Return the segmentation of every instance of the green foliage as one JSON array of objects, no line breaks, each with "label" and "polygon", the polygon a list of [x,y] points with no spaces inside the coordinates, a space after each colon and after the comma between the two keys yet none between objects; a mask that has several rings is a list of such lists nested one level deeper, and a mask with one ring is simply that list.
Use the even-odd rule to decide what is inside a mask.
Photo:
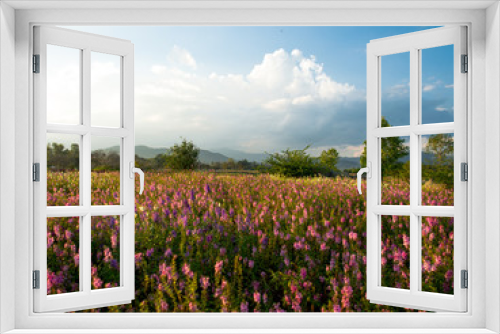
[{"label": "green foliage", "polygon": [[199,163],[199,157],[200,149],[194,145],[193,141],[187,141],[186,139],[182,139],[182,144],[175,144],[168,150],[166,158],[166,163],[168,167],[177,170],[194,170]]},{"label": "green foliage", "polygon": [[337,171],[338,153],[336,149],[332,148],[328,150],[324,150],[321,154],[319,158],[312,157],[306,152],[310,147],[308,144],[304,149],[298,150],[292,150],[288,149],[284,150],[280,153],[271,154],[263,163],[262,169],[266,172],[287,177],[303,177],[314,176],[319,174],[330,175],[333,171]]},{"label": "green foliage", "polygon": [[306,146],[303,150],[293,150],[287,149],[279,153],[270,154],[268,158],[263,163],[266,172],[273,174],[276,174],[287,177],[304,177],[317,175],[321,170],[320,166],[317,159],[311,157],[306,151],[310,146]]},{"label": "green foliage", "polygon": [[[397,137],[387,137],[382,140],[382,155],[381,159],[383,176],[393,176],[405,174],[407,169],[404,163],[399,160],[409,154],[409,147],[404,144],[405,143],[404,139]],[[365,139],[364,144],[364,149],[360,157],[360,161],[361,167],[366,167],[367,154],[366,145],[367,143]],[[382,127],[390,127],[391,125],[383,116],[381,123]]]},{"label": "green foliage", "polygon": [[113,152],[107,152],[103,150],[96,150],[91,153],[91,166],[93,171],[103,171],[120,170],[120,154]]},{"label": "green foliage", "polygon": [[430,136],[427,144],[424,148],[424,152],[432,156],[432,159],[426,158],[423,163],[422,174],[423,179],[430,180],[436,183],[444,184],[450,187],[454,182],[453,162],[454,142],[453,134],[438,134]]},{"label": "green foliage", "polygon": [[145,158],[139,157],[136,153],[135,159],[135,163],[136,167],[140,168],[144,171],[149,170],[160,170],[165,168],[166,162],[166,155],[164,154],[159,154],[152,158]]},{"label": "green foliage", "polygon": [[68,169],[79,170],[79,145],[74,143],[72,144],[70,149],[66,149],[63,144],[56,143],[52,143],[47,145],[47,166],[52,170],[64,170]]},{"label": "green foliage", "polygon": [[331,148],[328,150],[323,150],[319,158],[319,161],[326,171],[332,172],[333,171],[338,171],[338,169],[336,166],[339,160],[339,156],[338,152],[335,148]]}]

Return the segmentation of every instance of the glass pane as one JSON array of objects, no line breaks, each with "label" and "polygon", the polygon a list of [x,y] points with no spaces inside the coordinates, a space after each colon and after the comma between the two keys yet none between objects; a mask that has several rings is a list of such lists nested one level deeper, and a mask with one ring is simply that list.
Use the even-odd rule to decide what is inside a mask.
[{"label": "glass pane", "polygon": [[121,58],[120,56],[105,54],[91,51],[91,126],[120,127],[121,123]]},{"label": "glass pane", "polygon": [[454,122],[454,45],[443,46],[421,50],[422,78],[422,124],[449,122]]},{"label": "glass pane", "polygon": [[453,274],[454,266],[453,262],[454,256],[453,250],[454,248],[454,218],[450,217],[421,217],[422,235],[422,291],[450,294],[454,294]]},{"label": "glass pane", "polygon": [[120,286],[120,216],[94,216],[91,218],[92,242],[91,250],[92,254],[92,267],[91,271],[92,279],[92,289],[100,289]]},{"label": "glass pane", "polygon": [[381,68],[380,72],[381,78],[381,103],[382,127],[393,126],[402,126],[410,124],[410,91],[409,87],[410,69],[410,56],[408,51],[403,53],[381,56]]},{"label": "glass pane", "polygon": [[425,135],[421,137],[422,145],[422,205],[439,206],[454,206],[454,134],[438,134],[436,135]]},{"label": "glass pane", "polygon": [[79,227],[80,217],[58,217],[56,218],[47,218],[47,295],[79,291]]},{"label": "glass pane", "polygon": [[381,216],[381,264],[382,268],[381,273],[381,286],[388,287],[406,289],[410,288],[410,216]]},{"label": "glass pane", "polygon": [[79,196],[80,179],[79,170],[80,158],[79,154],[80,146],[80,135],[47,133],[47,206],[73,206],[80,205]]},{"label": "glass pane", "polygon": [[382,173],[381,190],[381,204],[386,205],[410,205],[410,173],[409,146],[410,136],[404,136],[402,137],[393,137],[381,138],[381,169]]},{"label": "glass pane", "polygon": [[120,164],[121,138],[110,137],[92,136],[91,144],[92,146],[91,163],[92,171],[92,205],[120,205]]},{"label": "glass pane", "polygon": [[47,123],[76,124],[80,124],[80,94],[81,89],[80,81],[80,70],[81,72],[80,62],[81,50],[70,48],[51,45],[47,45]]}]

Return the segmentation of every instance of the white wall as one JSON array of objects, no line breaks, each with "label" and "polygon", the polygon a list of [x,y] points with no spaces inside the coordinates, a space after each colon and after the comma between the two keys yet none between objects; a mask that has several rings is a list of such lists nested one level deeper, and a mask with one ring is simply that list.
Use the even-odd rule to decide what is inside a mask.
[{"label": "white wall", "polygon": [[[15,135],[14,131],[15,125],[15,106],[14,102],[15,94],[15,12],[10,6],[0,2],[0,129],[0,221],[9,223],[0,225],[0,258],[5,259],[5,254],[14,254],[14,194],[15,189],[14,176],[15,155],[14,145]],[[10,260],[0,262],[0,292],[0,333],[14,328],[14,304],[15,300],[14,261],[10,255],[6,257]]]},{"label": "white wall", "polygon": [[485,172],[488,180],[486,184],[486,217],[491,220],[486,226],[486,238],[487,248],[497,256],[497,261],[486,264],[486,321],[486,328],[500,333],[500,288],[498,284],[500,275],[500,247],[498,243],[500,232],[500,175],[499,171],[500,161],[500,153],[498,149],[500,142],[500,31],[500,8],[498,2],[487,9],[486,18],[486,100],[486,136],[487,140],[485,144],[486,156]]}]

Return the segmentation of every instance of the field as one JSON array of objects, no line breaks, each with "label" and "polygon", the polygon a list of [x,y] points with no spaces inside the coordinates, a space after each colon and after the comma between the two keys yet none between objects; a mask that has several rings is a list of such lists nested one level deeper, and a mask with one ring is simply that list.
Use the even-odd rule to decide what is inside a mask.
[{"label": "field", "polygon": [[[399,308],[370,304],[366,297],[366,225],[365,198],[357,193],[355,180],[347,178],[325,178],[287,179],[264,175],[226,175],[196,172],[188,173],[147,173],[144,194],[136,196],[135,243],[136,297],[132,304],[92,310],[91,312],[334,312],[413,311]],[[453,218],[423,217],[422,222],[423,291],[453,293]],[[48,218],[48,294],[78,291],[78,222],[77,218]],[[400,288],[409,288],[409,221],[408,217],[384,216],[382,220],[382,285]],[[119,217],[94,217],[92,221],[92,283],[94,289],[116,286],[119,281]],[[50,172],[48,176],[48,205],[76,205],[78,201],[78,172]],[[117,204],[119,176],[117,172],[106,172],[93,179],[93,204]],[[403,181],[387,178],[383,184],[383,204],[397,204],[409,202],[409,185]],[[430,205],[452,205],[454,191],[428,181],[423,187],[423,203]]]}]

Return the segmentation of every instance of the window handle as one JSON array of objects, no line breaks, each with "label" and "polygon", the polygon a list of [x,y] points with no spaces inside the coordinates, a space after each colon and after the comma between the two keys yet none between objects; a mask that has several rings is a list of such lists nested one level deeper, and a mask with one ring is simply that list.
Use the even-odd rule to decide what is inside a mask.
[{"label": "window handle", "polygon": [[361,185],[362,175],[363,173],[367,173],[367,178],[371,178],[371,162],[367,162],[367,167],[363,168],[360,169],[357,173],[357,187],[359,194],[362,194]]},{"label": "window handle", "polygon": [[139,174],[140,178],[140,194],[142,194],[144,189],[144,172],[139,168],[134,167],[134,162],[130,162],[129,167],[130,174],[130,178],[133,179],[135,178],[135,173]]}]

